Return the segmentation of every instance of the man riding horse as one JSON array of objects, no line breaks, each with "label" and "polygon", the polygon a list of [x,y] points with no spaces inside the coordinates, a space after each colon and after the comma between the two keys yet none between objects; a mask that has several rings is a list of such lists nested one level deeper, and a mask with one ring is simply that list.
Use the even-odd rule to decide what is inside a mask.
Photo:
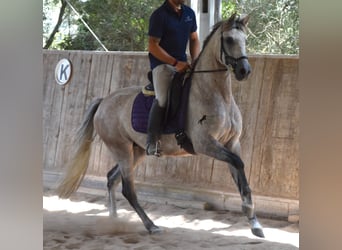
[{"label": "man riding horse", "polygon": [[155,92],[155,99],[149,114],[147,134],[147,139],[146,154],[149,155],[161,156],[159,141],[161,133],[161,128],[165,113],[169,88],[173,77],[176,72],[184,72],[191,67],[187,61],[186,50],[188,40],[192,62],[197,58],[200,52],[200,43],[198,39],[196,17],[194,11],[189,7],[184,4],[184,0],[166,0],[160,7],[153,12],[150,18],[149,29],[149,36],[148,45],[150,64],[152,72]]}]

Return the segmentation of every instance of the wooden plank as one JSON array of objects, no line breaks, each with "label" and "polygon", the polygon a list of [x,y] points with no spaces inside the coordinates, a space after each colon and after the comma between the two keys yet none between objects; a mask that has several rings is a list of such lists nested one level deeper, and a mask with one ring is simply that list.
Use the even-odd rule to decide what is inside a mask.
[{"label": "wooden plank", "polygon": [[282,60],[280,66],[281,72],[279,72],[279,83],[277,91],[275,95],[275,110],[278,110],[273,115],[272,137],[291,139],[297,139],[299,132],[298,123],[299,125],[299,91],[297,81],[298,83],[298,63],[291,62],[294,60]]},{"label": "wooden plank", "polygon": [[221,161],[215,160],[212,175],[212,187],[216,189],[217,190],[227,191],[236,192],[237,188],[234,182],[232,177],[227,163]]},{"label": "wooden plank", "polygon": [[121,57],[122,56],[116,56],[114,57],[113,66],[113,70],[111,76],[110,92],[116,91],[115,90],[120,88],[121,75],[122,75],[121,71],[121,67],[120,66],[122,62]]},{"label": "wooden plank", "polygon": [[147,156],[144,161],[145,163],[145,174],[144,179],[147,180],[156,180],[156,179],[162,182],[165,182],[170,176],[167,172],[167,166],[171,166],[173,165],[169,163],[170,157],[162,158],[157,158],[153,156]]},{"label": "wooden plank", "polygon": [[[264,178],[261,173],[265,166],[262,166],[262,154],[264,150],[266,140],[270,125],[271,119],[269,119],[270,115],[273,111],[272,89],[274,80],[275,71],[278,66],[279,60],[277,59],[273,59],[271,60],[266,60],[265,63],[264,69],[262,70],[263,78],[261,81],[261,92],[259,101],[255,104],[258,106],[257,113],[258,118],[256,122],[256,126],[254,132],[254,138],[252,158],[251,165],[252,163],[252,171],[250,179],[250,183],[253,188],[254,192],[258,193],[262,193],[263,190],[265,190],[265,186],[263,186]],[[269,180],[270,176],[267,177]],[[267,188],[271,189],[270,186]]]},{"label": "wooden plank", "polygon": [[276,188],[274,190],[278,196],[280,193],[283,197],[290,198],[299,197],[299,190],[298,185],[293,186],[292,183],[298,183],[299,179],[299,173],[298,169],[299,165],[299,153],[298,146],[299,132],[298,128],[299,120],[299,93],[297,84],[298,72],[298,64],[292,62],[289,58],[288,60],[281,60],[280,65],[280,69],[278,78],[279,82],[278,88],[275,92],[274,100],[275,109],[272,115],[272,129],[270,132],[269,139],[274,146],[273,149],[273,155],[272,162],[268,166],[276,166],[274,173],[277,178],[272,178],[273,184]]},{"label": "wooden plank", "polygon": [[114,54],[108,54],[108,59],[105,72],[105,78],[104,82],[103,91],[101,96],[104,97],[105,97],[110,94],[111,90],[111,85],[112,75],[116,70],[113,65],[114,63],[115,58]]},{"label": "wooden plank", "polygon": [[68,54],[64,52],[65,53],[51,53],[45,54],[45,59],[43,64],[44,70],[44,80],[45,90],[43,98],[44,107],[43,108],[43,123],[44,131],[43,129],[44,145],[44,157],[43,161],[45,167],[51,169],[55,168],[56,163],[56,159],[57,145],[59,140],[62,109],[64,98],[64,93],[65,87],[57,84],[55,80],[55,68],[59,60],[63,58],[68,57]]},{"label": "wooden plank", "polygon": [[[95,173],[99,176],[106,176],[107,172],[116,164],[114,161],[110,152],[106,146],[103,142],[99,140],[100,141],[96,144],[100,146],[100,153],[98,157],[98,164],[100,165],[98,173]],[[113,72],[116,70],[113,66],[114,61],[115,59],[115,55],[110,53],[106,53],[108,56],[105,72],[101,73],[104,74],[104,79],[102,91],[102,97],[106,97],[110,93],[110,89],[112,77]],[[99,139],[99,136],[97,136],[97,139]]]},{"label": "wooden plank", "polygon": [[150,69],[150,65],[148,61],[148,54],[146,53],[147,54],[138,55],[134,55],[133,75],[132,73],[131,76],[131,80],[130,78],[131,85],[136,85],[143,86],[148,84],[147,74]]},{"label": "wooden plank", "polygon": [[195,156],[190,158],[188,158],[187,164],[191,165],[192,164],[194,166],[193,171],[194,172],[190,174],[193,176],[189,182],[194,182],[195,185],[205,187],[203,186],[210,187],[211,185],[214,160],[212,158],[205,156]]},{"label": "wooden plank", "polygon": [[53,150],[49,150],[54,144],[53,140],[57,141],[55,131],[57,130],[52,127],[56,124],[52,116],[52,112],[54,109],[53,105],[55,84],[54,81],[54,75],[49,72],[53,72],[52,68],[56,63],[59,57],[48,55],[50,54],[44,54],[43,57],[43,100],[43,147],[44,151],[43,158],[43,163],[44,167],[49,168],[53,167],[54,161],[54,157]]},{"label": "wooden plank", "polygon": [[[86,110],[90,104],[93,100],[97,98],[102,97],[104,85],[105,83],[106,73],[108,58],[108,54],[101,53],[92,54],[92,61],[89,75],[89,79],[87,83],[88,85],[88,89],[86,97]],[[89,161],[89,165],[88,170],[89,174],[97,175],[101,175],[101,168],[104,167],[101,163],[101,156],[102,142],[98,136],[96,136],[91,146],[91,155]],[[103,172],[104,172],[110,167],[106,166]]]},{"label": "wooden plank", "polygon": [[193,164],[188,165],[182,163],[187,160],[184,158],[174,157],[170,157],[169,161],[168,159],[168,164],[172,163],[170,164],[173,166],[172,171],[172,175],[173,179],[174,179],[180,183],[189,183],[193,182],[193,176],[192,175],[194,171],[194,167]]},{"label": "wooden plank", "polygon": [[[233,81],[233,92],[234,96],[236,96],[236,101],[240,109],[242,116],[243,126],[242,133],[240,138],[241,146],[241,157],[245,164],[245,172],[248,180],[250,181],[251,170],[252,166],[252,159],[253,151],[254,137],[258,116],[258,104],[260,97],[260,91],[262,82],[263,74],[263,70],[265,62],[265,58],[256,58],[250,60],[251,65],[252,69],[252,73],[248,80],[243,82],[239,82]],[[234,87],[238,87],[238,91],[234,92],[235,91]]]},{"label": "wooden plank", "polygon": [[[298,190],[295,191],[291,183],[295,183],[298,188],[298,157],[296,145],[289,145],[289,138],[278,138],[281,134],[287,136],[279,129],[279,134],[275,134],[273,128],[279,126],[277,119],[281,117],[282,110],[287,110],[287,103],[291,103],[290,107],[294,110],[293,105],[298,107],[298,102],[291,96],[298,96],[296,92],[296,81],[292,81],[292,87],[286,86],[288,83],[287,79],[284,86],[284,68],[280,59],[268,60],[265,69],[259,110],[257,127],[255,131],[255,139],[253,157],[254,166],[253,167],[253,182],[256,192],[271,196],[275,195],[280,197],[295,198],[299,195]],[[288,111],[286,111],[284,117],[281,122],[284,124],[288,124]],[[287,95],[284,91],[284,88],[287,89]],[[296,68],[291,69],[296,72]],[[298,113],[293,116],[296,117]]]},{"label": "wooden plank", "polygon": [[86,97],[87,92],[89,75],[91,64],[91,54],[83,53],[79,52],[75,52],[70,54],[70,60],[73,66],[73,76],[71,80],[65,88],[64,96],[64,100],[61,112],[62,113],[61,120],[59,139],[57,148],[56,163],[60,167],[64,167],[65,163],[69,160],[72,149],[72,143],[75,137],[76,132],[82,121],[83,117],[83,111],[85,107]]}]

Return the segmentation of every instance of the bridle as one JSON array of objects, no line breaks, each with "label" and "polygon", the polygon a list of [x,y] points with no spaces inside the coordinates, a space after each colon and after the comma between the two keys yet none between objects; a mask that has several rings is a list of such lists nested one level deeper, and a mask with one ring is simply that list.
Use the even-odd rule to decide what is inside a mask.
[{"label": "bridle", "polygon": [[[226,50],[223,43],[224,42],[223,33],[222,31],[221,34],[221,46],[220,53],[220,57],[221,59],[223,54],[224,56],[224,58],[225,64],[232,67],[232,69],[233,73],[236,69],[237,65],[239,61],[244,59],[248,59],[248,57],[246,56],[242,56],[238,58],[236,58],[230,55],[229,54]],[[203,70],[197,70],[199,71],[193,70],[192,73],[201,73],[218,72],[228,71],[228,68],[223,68],[221,69]],[[233,29],[235,28],[237,27],[233,27]]]},{"label": "bridle", "polygon": [[224,58],[226,66],[227,65],[231,65],[231,66],[234,72],[237,66],[238,62],[239,61],[244,59],[248,59],[248,57],[246,56],[242,56],[238,58],[233,57],[229,55],[229,54],[226,50],[223,43],[223,32],[221,32],[221,57],[222,59],[222,54],[224,54]]}]

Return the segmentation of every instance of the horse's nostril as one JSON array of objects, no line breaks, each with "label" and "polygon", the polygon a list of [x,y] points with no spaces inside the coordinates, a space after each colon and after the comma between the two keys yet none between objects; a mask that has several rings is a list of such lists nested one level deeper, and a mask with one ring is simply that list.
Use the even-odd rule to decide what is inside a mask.
[{"label": "horse's nostril", "polygon": [[246,76],[246,71],[243,67],[241,70],[240,68],[240,74],[244,76],[245,74]]}]

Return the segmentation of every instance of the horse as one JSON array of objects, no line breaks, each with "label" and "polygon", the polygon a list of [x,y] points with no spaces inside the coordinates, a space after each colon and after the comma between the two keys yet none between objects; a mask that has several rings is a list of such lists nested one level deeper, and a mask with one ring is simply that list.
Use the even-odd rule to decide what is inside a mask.
[{"label": "horse", "polygon": [[[209,156],[221,161],[226,162],[240,194],[242,202],[242,211],[247,217],[253,234],[259,237],[264,237],[263,229],[256,216],[250,188],[244,170],[244,164],[240,156],[240,143],[239,139],[242,129],[242,116],[232,94],[231,83],[232,73],[238,81],[246,80],[251,71],[246,52],[247,24],[250,16],[233,14],[230,18],[217,23],[203,43],[203,47],[191,70],[191,86],[189,94],[187,115],[185,125],[185,132],[192,144],[195,154]],[[141,86],[133,86],[116,90],[104,98],[98,98],[91,103],[84,116],[84,120],[78,130],[74,156],[68,165],[67,170],[57,190],[58,196],[62,198],[68,198],[79,186],[86,172],[90,155],[90,148],[95,130],[109,150],[116,161],[115,165],[107,174],[107,185],[109,196],[109,209],[110,215],[116,217],[115,189],[121,181],[122,187],[122,193],[139,216],[148,232],[152,234],[162,231],[148,216],[138,202],[134,182],[134,169],[145,156],[146,142],[146,134],[133,130],[130,118],[134,98],[141,92]],[[178,145],[172,134],[163,134],[160,140],[163,156],[173,156],[177,157],[192,155]],[[204,114],[211,114],[209,119],[203,119]]]}]

